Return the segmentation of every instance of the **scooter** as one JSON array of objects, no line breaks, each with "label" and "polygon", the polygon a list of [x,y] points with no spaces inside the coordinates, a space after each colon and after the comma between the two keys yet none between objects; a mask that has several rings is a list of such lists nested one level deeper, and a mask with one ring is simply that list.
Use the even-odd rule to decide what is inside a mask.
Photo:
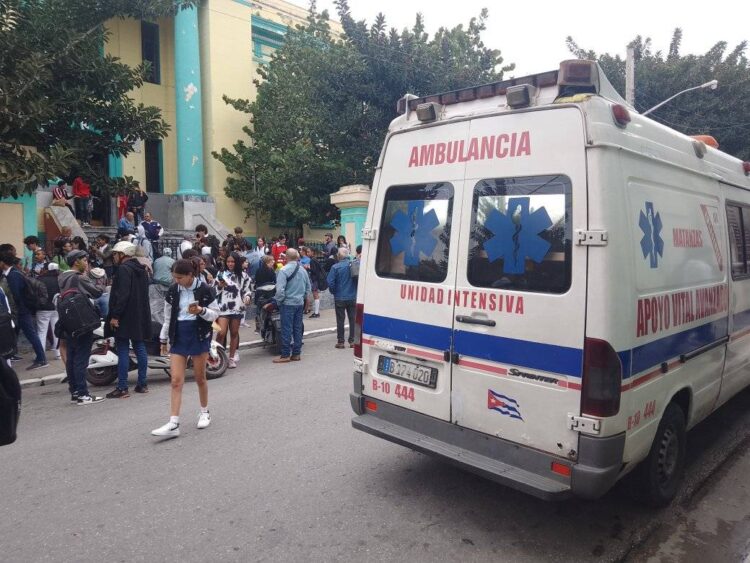
[{"label": "scooter", "polygon": [[281,318],[279,308],[274,299],[275,293],[275,284],[267,284],[256,288],[257,302],[259,317],[260,335],[264,342],[264,347],[268,347],[272,353],[276,353],[279,349],[281,338]]},{"label": "scooter", "polygon": [[[87,381],[95,386],[107,386],[113,383],[117,378],[118,357],[115,351],[115,341],[114,337],[104,338],[104,324],[94,332],[97,339],[94,341],[87,371]],[[228,358],[226,350],[212,338],[206,370],[206,379],[215,379],[224,375],[228,367]],[[148,358],[147,369],[162,369],[171,378],[171,366],[169,356],[161,356],[158,341],[147,343]],[[128,372],[137,369],[137,360],[131,345]],[[192,357],[188,362],[188,368],[192,368]]]}]

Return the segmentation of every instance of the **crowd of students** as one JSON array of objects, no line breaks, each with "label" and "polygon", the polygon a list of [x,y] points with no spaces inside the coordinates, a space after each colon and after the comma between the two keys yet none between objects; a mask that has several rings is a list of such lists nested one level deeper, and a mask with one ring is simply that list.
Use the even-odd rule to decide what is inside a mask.
[{"label": "crowd of students", "polygon": [[[105,331],[115,336],[118,355],[118,385],[106,398],[128,398],[127,386],[130,344],[137,355],[139,376],[136,393],[148,392],[144,340],[157,337],[150,329],[149,285],[162,299],[164,319],[159,336],[162,353],[170,353],[172,368],[171,416],[168,423],[152,432],[158,436],[179,436],[179,415],[185,368],[191,357],[201,403],[198,428],[210,425],[205,374],[209,346],[217,324],[216,338],[229,352],[229,369],[238,367],[239,328],[247,323],[255,286],[276,283],[279,306],[315,318],[320,316],[320,293],[330,286],[336,297],[337,321],[340,326],[338,347],[343,347],[343,316],[352,309],[356,292],[349,281],[342,294],[342,268],[334,265],[350,255],[347,239],[326,234],[322,251],[306,245],[301,238],[291,246],[286,235],[279,235],[268,244],[263,236],[252,246],[239,227],[221,241],[203,225],[196,226],[194,238],[183,240],[173,257],[169,246],[156,253],[154,244],[163,234],[163,229],[145,209],[140,224],[133,213],[127,211],[118,225],[117,241],[100,234],[89,248],[82,237],[73,237],[70,228],[63,228],[48,254],[34,235],[23,240],[29,255],[22,258],[11,244],[0,245],[0,336],[4,311],[16,332],[22,332],[34,350],[34,361],[25,369],[36,370],[48,366],[45,348],[48,344],[57,358],[65,362],[71,400],[80,405],[95,404],[105,399],[90,394],[85,378],[94,338],[92,330],[73,336],[60,328],[58,306],[61,294],[72,288],[86,296],[105,323]],[[282,329],[281,356],[276,362],[299,359],[301,340],[301,321],[295,321]],[[14,351],[5,355],[9,363],[22,360]],[[130,277],[140,278],[136,292]],[[300,268],[304,275],[292,282]]]}]

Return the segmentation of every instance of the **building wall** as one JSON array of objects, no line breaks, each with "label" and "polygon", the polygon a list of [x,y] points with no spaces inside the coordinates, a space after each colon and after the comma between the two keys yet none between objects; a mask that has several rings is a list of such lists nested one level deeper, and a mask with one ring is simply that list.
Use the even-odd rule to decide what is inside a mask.
[{"label": "building wall", "polygon": [[[243,204],[227,197],[224,191],[228,175],[223,164],[212,156],[212,152],[231,147],[240,139],[247,140],[243,127],[249,123],[249,116],[234,109],[223,101],[223,96],[253,100],[257,94],[256,80],[258,67],[270,58],[275,42],[267,37],[253,36],[253,18],[260,26],[283,35],[285,28],[305,23],[309,10],[278,0],[204,0],[199,10],[203,115],[204,187],[207,194],[215,199],[217,219],[230,229],[241,225],[249,236],[263,235],[270,236],[277,230],[270,227],[267,222],[252,215],[247,218]],[[163,119],[172,127],[168,137],[163,140],[163,179],[164,193],[174,193],[178,190],[174,54],[174,23],[170,20],[158,20],[160,38],[161,85],[146,83],[131,94],[135,101],[161,108]],[[108,26],[111,35],[104,50],[132,66],[141,65],[141,23],[137,20],[112,20]],[[141,144],[136,151],[121,161],[122,173],[145,183],[145,145]],[[340,25],[332,21],[333,32],[342,33]]]},{"label": "building wall", "polygon": [[38,234],[37,221],[37,206],[35,194],[25,194],[16,199],[11,197],[0,199],[0,242],[13,244],[17,250],[18,255],[22,257],[24,250],[23,239],[27,236]]},{"label": "building wall", "polygon": [[[204,95],[204,144],[206,148],[205,167],[205,188],[209,195],[215,197],[218,219],[229,228],[241,225],[249,235],[266,234],[270,232],[268,226],[254,216],[247,218],[244,205],[227,197],[225,193],[227,174],[223,164],[211,156],[211,151],[219,151],[223,148],[230,148],[240,139],[248,139],[242,128],[249,123],[249,116],[236,110],[224,102],[222,96],[254,100],[258,92],[253,81],[259,78],[257,70],[263,59],[270,58],[271,48],[265,44],[253,44],[252,20],[267,22],[270,28],[278,27],[278,32],[283,33],[283,26],[292,27],[305,21],[307,10],[278,0],[253,1],[235,0],[209,0],[203,4],[200,21],[202,72]],[[262,53],[262,58],[258,57],[257,47]]]},{"label": "building wall", "polygon": [[[176,142],[174,133],[176,116],[175,103],[174,46],[174,28],[172,19],[160,19],[155,22],[159,27],[160,65],[160,84],[146,83],[140,88],[132,92],[131,96],[136,102],[160,108],[164,121],[168,123],[171,129],[167,137],[162,140],[162,182],[164,193],[174,193],[177,189]],[[131,19],[116,19],[109,22],[107,27],[111,34],[105,48],[106,53],[119,58],[126,64],[133,67],[140,65],[142,61],[141,42],[141,21]],[[146,175],[145,162],[145,144],[140,142],[135,151],[122,160],[122,175],[131,176],[145,186]]]}]

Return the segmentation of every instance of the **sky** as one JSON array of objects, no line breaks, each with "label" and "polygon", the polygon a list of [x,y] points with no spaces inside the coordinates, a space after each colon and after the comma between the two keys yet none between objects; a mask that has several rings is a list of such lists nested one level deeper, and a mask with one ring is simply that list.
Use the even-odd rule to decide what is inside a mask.
[{"label": "sky", "polygon": [[[564,43],[569,34],[581,48],[625,56],[626,45],[637,35],[652,38],[652,50],[667,51],[674,29],[681,26],[683,33],[681,54],[703,54],[719,41],[728,41],[728,51],[744,40],[750,40],[750,3],[746,0],[681,1],[669,0],[631,0],[627,2],[570,2],[544,0],[513,2],[493,2],[489,0],[461,0],[453,2],[406,2],[402,0],[349,0],[350,10],[355,20],[365,19],[370,25],[379,11],[385,15],[388,26],[397,28],[412,27],[417,12],[423,12],[427,31],[431,34],[442,26],[453,28],[460,23],[466,27],[471,17],[478,16],[483,6],[489,9],[487,28],[482,37],[486,46],[500,50],[505,63],[516,63],[516,70],[505,77],[533,74],[558,68],[560,61],[572,58]],[[331,16],[337,18],[334,0],[317,0],[318,10],[328,9]],[[308,8],[308,0],[287,0],[298,5]]]}]

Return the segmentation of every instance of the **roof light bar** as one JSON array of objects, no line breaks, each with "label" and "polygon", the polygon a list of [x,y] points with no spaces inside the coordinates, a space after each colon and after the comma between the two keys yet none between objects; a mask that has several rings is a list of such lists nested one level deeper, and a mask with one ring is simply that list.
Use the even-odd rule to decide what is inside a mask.
[{"label": "roof light bar", "polygon": [[580,60],[576,59],[561,62],[557,81],[560,91],[560,95],[571,95],[577,93],[600,93],[600,84],[599,69],[596,61]]},{"label": "roof light bar", "polygon": [[520,85],[508,87],[506,93],[506,101],[508,106],[514,109],[528,107],[531,103],[536,94],[536,89],[533,85],[527,84],[522,84]]},{"label": "roof light bar", "polygon": [[437,120],[438,110],[438,104],[434,103],[431,103],[420,104],[416,109],[417,118],[422,122],[429,122]]},{"label": "roof light bar", "polygon": [[553,86],[558,83],[558,70],[516,78],[458,90],[419,98],[410,98],[408,104],[404,102],[403,107],[400,100],[398,107],[399,113],[404,114],[408,111],[415,111],[419,105],[432,102],[447,105],[479,99],[485,99],[506,94],[508,88],[520,85],[528,85],[538,88]]}]

